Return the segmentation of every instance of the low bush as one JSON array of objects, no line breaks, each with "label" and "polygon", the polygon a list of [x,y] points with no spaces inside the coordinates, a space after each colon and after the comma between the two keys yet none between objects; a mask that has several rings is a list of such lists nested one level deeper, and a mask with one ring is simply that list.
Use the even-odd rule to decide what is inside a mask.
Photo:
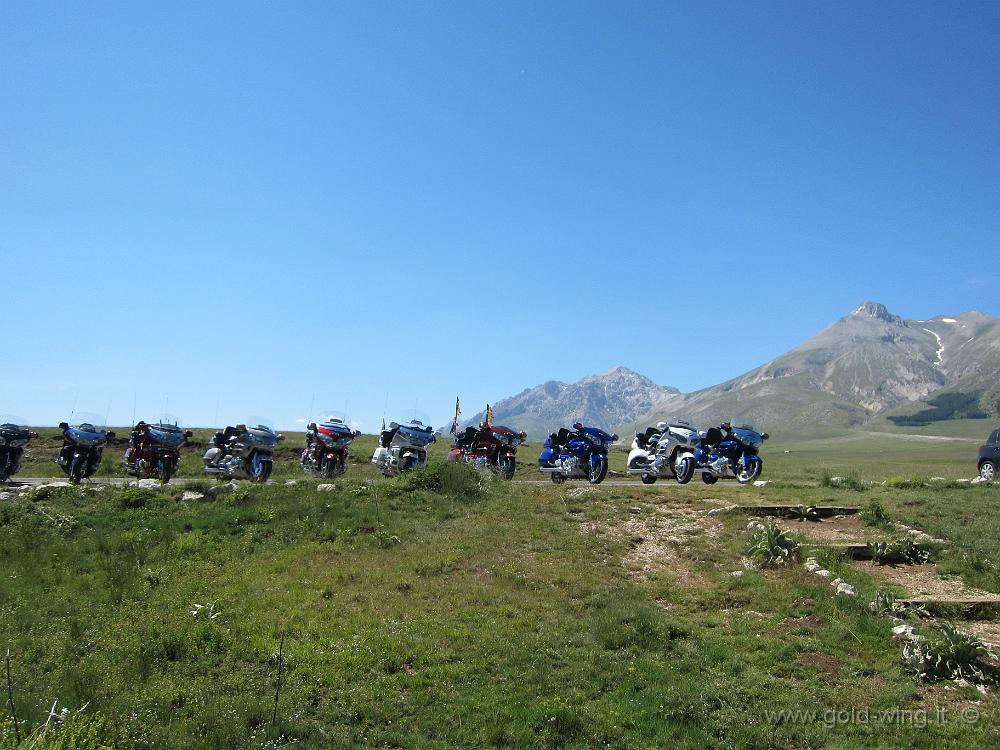
[{"label": "low bush", "polygon": [[488,488],[490,479],[468,464],[455,462],[435,463],[404,473],[397,479],[396,486],[403,491],[425,490],[457,499],[477,499],[483,496]]},{"label": "low bush", "polygon": [[887,542],[876,542],[868,544],[868,550],[873,560],[877,565],[896,564],[924,564],[930,559],[930,552],[913,541],[910,537],[906,536]]},{"label": "low bush", "polygon": [[860,513],[863,523],[870,526],[885,527],[891,525],[891,517],[879,500],[873,498]]},{"label": "low bush", "polygon": [[944,679],[965,679],[980,682],[996,682],[996,667],[991,663],[988,648],[976,637],[958,630],[953,624],[947,622],[938,625],[936,634],[928,638],[909,642],[903,647],[903,663],[922,679],[929,681]]},{"label": "low bush", "polygon": [[785,532],[769,519],[763,522],[755,522],[752,527],[752,534],[748,551],[751,556],[759,560],[764,566],[783,565],[798,559],[800,550],[800,545],[789,537]]}]

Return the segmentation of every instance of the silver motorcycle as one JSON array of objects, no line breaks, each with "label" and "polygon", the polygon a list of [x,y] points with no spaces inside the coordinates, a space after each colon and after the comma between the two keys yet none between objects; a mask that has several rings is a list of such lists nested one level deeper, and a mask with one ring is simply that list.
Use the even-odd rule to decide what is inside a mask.
[{"label": "silver motorcycle", "polygon": [[427,461],[426,447],[436,440],[432,427],[424,425],[421,421],[415,419],[403,425],[394,422],[390,423],[389,428],[381,433],[380,442],[373,455],[371,461],[384,476],[395,476],[402,472],[426,465]]},{"label": "silver motorcycle", "polygon": [[273,454],[277,444],[284,439],[283,435],[277,433],[271,424],[261,419],[254,419],[245,424],[240,424],[215,433],[212,444],[203,456],[204,467],[206,474],[215,476],[221,480],[232,479],[248,479],[254,482],[266,482],[273,470]]},{"label": "silver motorcycle", "polygon": [[683,484],[689,483],[694,473],[696,463],[694,454],[700,443],[699,431],[686,419],[674,419],[668,422],[661,422],[642,433],[636,433],[628,459],[627,465],[629,474],[638,474],[644,484],[652,484],[661,478],[672,478]]}]

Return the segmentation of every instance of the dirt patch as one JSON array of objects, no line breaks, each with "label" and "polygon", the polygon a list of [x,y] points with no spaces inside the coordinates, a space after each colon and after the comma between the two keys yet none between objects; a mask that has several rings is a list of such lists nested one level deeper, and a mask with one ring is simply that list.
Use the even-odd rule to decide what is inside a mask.
[{"label": "dirt patch", "polygon": [[967,621],[959,625],[960,629],[974,635],[984,642],[994,653],[1000,652],[1000,623],[996,622],[974,621]]},{"label": "dirt patch", "polygon": [[638,513],[631,512],[607,525],[590,521],[579,524],[581,532],[587,534],[598,534],[605,532],[626,543],[627,549],[621,561],[629,571],[629,577],[635,580],[645,580],[652,573],[668,569],[682,586],[701,586],[705,579],[695,571],[695,562],[687,558],[685,551],[695,540],[717,537],[722,527],[721,523],[707,516],[703,510],[659,503],[641,508]]},{"label": "dirt patch", "polygon": [[840,659],[832,655],[821,652],[804,652],[797,655],[796,662],[801,665],[814,669],[825,674],[834,675],[839,673],[841,668],[841,663]]},{"label": "dirt patch", "polygon": [[870,561],[860,561],[855,564],[856,568],[877,579],[888,581],[904,588],[910,596],[931,598],[943,601],[956,601],[979,598],[1000,601],[1000,595],[966,586],[959,577],[943,577],[935,564],[918,565],[880,566]]},{"label": "dirt patch", "polygon": [[804,631],[814,631],[825,625],[825,621],[819,617],[811,615],[797,617],[786,617],[771,630],[775,634],[783,634]]},{"label": "dirt patch", "polygon": [[849,515],[835,517],[821,521],[800,521],[785,519],[777,520],[777,524],[790,534],[810,543],[828,545],[865,544],[869,541],[877,539],[883,536],[878,530],[865,526],[858,515]]}]

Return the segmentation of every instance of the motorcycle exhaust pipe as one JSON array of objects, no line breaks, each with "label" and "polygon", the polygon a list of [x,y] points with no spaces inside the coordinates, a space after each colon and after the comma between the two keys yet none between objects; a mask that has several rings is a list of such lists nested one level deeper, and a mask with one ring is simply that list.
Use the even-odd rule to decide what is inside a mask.
[{"label": "motorcycle exhaust pipe", "polygon": [[555,473],[558,472],[562,472],[562,469],[559,467],[538,467],[541,472]]}]

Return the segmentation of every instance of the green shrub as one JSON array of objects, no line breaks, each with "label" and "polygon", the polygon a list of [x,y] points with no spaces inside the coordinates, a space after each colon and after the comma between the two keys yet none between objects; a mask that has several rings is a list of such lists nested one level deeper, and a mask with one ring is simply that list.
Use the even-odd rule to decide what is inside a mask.
[{"label": "green shrub", "polygon": [[424,490],[448,496],[454,499],[478,499],[487,491],[489,479],[469,464],[456,462],[443,462],[430,464],[403,474],[397,479],[397,487],[405,491]]},{"label": "green shrub", "polygon": [[985,645],[976,637],[960,631],[949,622],[938,625],[936,635],[926,639],[908,642],[903,648],[903,660],[905,665],[923,680],[954,679],[969,679],[979,682],[996,681],[995,669],[989,662],[989,652]]},{"label": "green shrub", "polygon": [[831,476],[828,472],[824,472],[820,479],[820,485],[824,487],[836,489],[845,489],[858,492],[866,492],[869,488],[869,484],[863,480],[852,474],[843,477],[837,476]]},{"label": "green shrub", "polygon": [[137,487],[127,487],[120,492],[118,496],[118,502],[121,508],[126,509],[136,509],[144,507],[151,501],[156,498],[156,492],[150,489]]},{"label": "green shrub", "polygon": [[799,558],[800,545],[792,539],[770,519],[763,522],[759,521],[752,523],[752,534],[748,551],[751,556],[760,560],[765,566],[776,565],[783,565]]},{"label": "green shrub", "polygon": [[924,564],[930,559],[930,552],[916,543],[910,537],[905,536],[889,542],[876,542],[868,544],[868,550],[873,560],[877,565],[896,564]]},{"label": "green shrub", "polygon": [[908,478],[904,477],[895,476],[889,478],[885,481],[886,486],[896,489],[909,489],[924,488],[929,486],[929,481],[923,478],[913,477]]},{"label": "green shrub", "polygon": [[891,519],[888,513],[879,500],[873,498],[860,513],[863,523],[870,526],[883,527],[890,525]]}]

